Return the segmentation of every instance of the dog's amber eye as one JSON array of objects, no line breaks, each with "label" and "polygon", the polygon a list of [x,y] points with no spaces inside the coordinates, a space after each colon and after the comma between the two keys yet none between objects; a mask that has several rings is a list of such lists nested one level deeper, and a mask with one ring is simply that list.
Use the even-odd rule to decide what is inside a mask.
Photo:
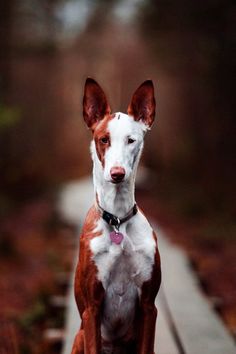
[{"label": "dog's amber eye", "polygon": [[110,140],[106,137],[101,138],[100,140],[103,144],[107,144],[109,141]]},{"label": "dog's amber eye", "polygon": [[135,140],[131,138],[128,138],[128,144],[131,144],[135,142]]}]

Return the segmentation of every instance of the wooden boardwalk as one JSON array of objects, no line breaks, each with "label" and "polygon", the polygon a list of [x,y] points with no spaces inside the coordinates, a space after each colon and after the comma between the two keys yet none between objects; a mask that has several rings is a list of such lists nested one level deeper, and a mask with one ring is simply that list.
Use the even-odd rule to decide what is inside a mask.
[{"label": "wooden boardwalk", "polygon": [[[163,279],[161,289],[158,295],[156,303],[158,310],[158,316],[156,329],[155,350],[155,354],[236,354],[236,347],[234,342],[221,320],[214,311],[206,297],[201,291],[196,277],[190,266],[187,258],[183,251],[169,242],[167,238],[161,230],[155,226],[157,232],[161,257]],[[70,219],[74,219],[79,215],[79,222],[83,222],[85,215],[93,200],[93,187],[90,179],[86,178],[79,183],[69,186],[64,192],[62,196],[60,205],[64,215]],[[65,341],[62,354],[70,354],[74,337],[80,325],[80,320],[77,308],[75,303],[73,289],[73,281],[74,275],[72,275],[68,298],[68,302]],[[75,263],[77,259],[78,249],[75,255]]]}]

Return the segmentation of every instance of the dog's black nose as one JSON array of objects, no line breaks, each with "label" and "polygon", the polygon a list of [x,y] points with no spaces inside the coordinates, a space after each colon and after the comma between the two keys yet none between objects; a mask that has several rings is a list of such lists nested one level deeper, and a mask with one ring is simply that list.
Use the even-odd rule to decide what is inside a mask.
[{"label": "dog's black nose", "polygon": [[119,183],[124,179],[125,175],[125,169],[121,167],[117,167],[119,166],[111,168],[110,173],[112,180],[113,183]]}]

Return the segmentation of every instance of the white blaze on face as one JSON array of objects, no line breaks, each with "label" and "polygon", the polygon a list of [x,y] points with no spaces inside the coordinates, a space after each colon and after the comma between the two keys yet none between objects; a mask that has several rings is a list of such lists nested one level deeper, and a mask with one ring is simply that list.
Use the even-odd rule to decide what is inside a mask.
[{"label": "white blaze on face", "polygon": [[132,174],[136,170],[139,159],[142,151],[144,135],[148,128],[143,122],[136,121],[131,117],[126,114],[122,113],[116,113],[113,119],[109,121],[108,126],[108,130],[110,137],[110,145],[107,149],[104,157],[105,161],[104,168],[104,177],[106,181],[111,181],[111,169],[115,167],[120,167],[125,170],[125,174],[124,181],[130,178]]}]

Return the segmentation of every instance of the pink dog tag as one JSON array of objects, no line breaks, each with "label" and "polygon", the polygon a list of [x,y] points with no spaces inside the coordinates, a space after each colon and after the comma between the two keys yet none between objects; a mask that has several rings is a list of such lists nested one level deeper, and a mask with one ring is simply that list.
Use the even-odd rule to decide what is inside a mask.
[{"label": "pink dog tag", "polygon": [[114,231],[113,230],[110,234],[110,238],[112,242],[118,245],[121,243],[124,237],[122,233]]}]

